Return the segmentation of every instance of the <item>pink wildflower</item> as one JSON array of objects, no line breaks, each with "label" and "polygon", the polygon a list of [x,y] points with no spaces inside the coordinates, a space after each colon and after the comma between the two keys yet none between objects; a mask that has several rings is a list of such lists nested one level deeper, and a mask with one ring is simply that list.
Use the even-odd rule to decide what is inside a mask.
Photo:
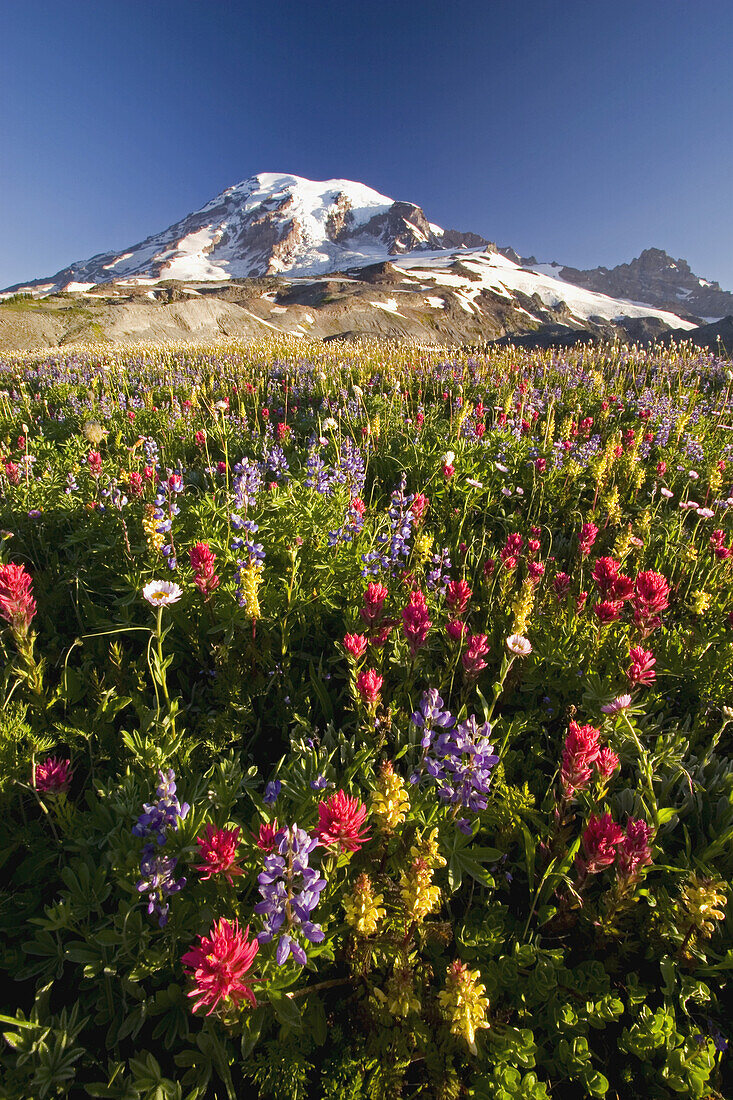
[{"label": "pink wildflower", "polygon": [[379,698],[380,692],[383,683],[383,679],[375,670],[365,670],[359,674],[356,683],[357,690],[362,700],[369,705],[376,704]]},{"label": "pink wildflower", "polygon": [[611,866],[616,858],[618,846],[624,838],[624,833],[620,826],[614,822],[609,812],[600,816],[592,815],[582,835],[582,845],[586,858],[584,862],[586,874],[596,874]]},{"label": "pink wildflower", "polygon": [[417,590],[411,593],[409,603],[402,612],[403,626],[404,632],[407,639],[412,658],[424,644],[429,630],[432,624],[430,619],[425,596],[421,591]]},{"label": "pink wildflower", "polygon": [[597,773],[602,780],[607,781],[612,777],[621,764],[618,755],[611,749],[607,747],[601,749],[594,763]]},{"label": "pink wildflower", "polygon": [[579,550],[582,557],[588,556],[596,540],[598,532],[598,527],[592,523],[585,523],[582,526],[579,536]]},{"label": "pink wildflower", "polygon": [[460,616],[465,613],[473,592],[465,580],[453,580],[447,585],[446,594],[446,600],[454,616]]},{"label": "pink wildflower", "polygon": [[214,924],[208,935],[199,937],[199,945],[191,947],[182,957],[182,962],[188,965],[187,976],[193,980],[195,986],[187,995],[198,999],[193,1006],[194,1012],[203,1005],[210,1006],[208,1016],[223,1001],[226,1007],[237,1007],[244,999],[256,1006],[256,999],[252,988],[243,979],[253,962],[259,947],[257,939],[247,942],[249,926],[242,933],[236,920],[232,923],[223,919]]},{"label": "pink wildflower", "polygon": [[239,827],[233,830],[223,829],[218,830],[211,824],[207,824],[204,829],[203,836],[196,838],[203,864],[194,866],[196,870],[200,872],[204,881],[217,874],[221,874],[231,886],[233,876],[241,875],[244,871],[236,863],[240,831]]},{"label": "pink wildflower", "polygon": [[651,850],[650,841],[652,837],[652,829],[642,820],[629,820],[619,851],[619,876],[623,879],[629,880],[636,877],[640,869],[651,862]]},{"label": "pink wildflower", "polygon": [[207,543],[201,542],[196,544],[189,552],[189,556],[194,575],[194,582],[207,599],[220,584],[220,579],[215,570],[215,563],[216,557]]},{"label": "pink wildflower", "polygon": [[467,627],[465,623],[458,619],[450,620],[446,623],[446,632],[453,641],[460,641],[467,631]]},{"label": "pink wildflower", "polygon": [[261,823],[257,834],[252,834],[257,847],[261,850],[268,853],[273,851],[275,846],[275,837],[279,831],[279,826],[276,818],[272,823]]},{"label": "pink wildflower", "polygon": [[553,587],[558,600],[561,601],[565,599],[569,593],[571,581],[569,575],[564,572],[558,572],[553,579]]},{"label": "pink wildflower", "polygon": [[631,664],[627,672],[627,678],[632,685],[642,685],[647,686],[654,682],[656,675],[654,668],[656,660],[652,652],[640,647],[631,647],[629,654]]},{"label": "pink wildflower", "polygon": [[315,830],[320,843],[326,846],[338,846],[341,851],[355,852],[369,839],[369,833],[362,830],[367,813],[367,807],[357,799],[346,794],[343,790],[339,790],[326,801],[318,804],[319,820]]},{"label": "pink wildflower", "polygon": [[599,740],[601,731],[590,725],[581,725],[571,720],[562,753],[561,772],[561,783],[564,798],[571,799],[577,791],[586,787],[591,777],[591,766],[597,760],[600,750]]},{"label": "pink wildflower", "polygon": [[24,566],[11,563],[0,566],[0,615],[10,626],[15,639],[25,639],[31,623],[36,613],[36,603],[33,597],[32,581]]},{"label": "pink wildflower", "polygon": [[485,634],[471,635],[468,639],[468,648],[461,658],[463,666],[469,679],[476,678],[483,669],[487,667],[487,662],[482,658],[488,653],[490,648]]},{"label": "pink wildflower", "polygon": [[368,643],[366,636],[348,633],[344,636],[343,643],[344,647],[349,655],[355,660],[359,660],[363,656],[366,651]]},{"label": "pink wildflower", "polygon": [[69,759],[61,759],[54,757],[48,757],[44,762],[35,766],[34,785],[37,791],[48,794],[55,794],[67,791],[70,783],[71,775],[71,763]]},{"label": "pink wildflower", "polygon": [[102,461],[100,453],[91,449],[87,456],[87,466],[92,476],[96,479],[101,475],[102,469]]},{"label": "pink wildflower", "polygon": [[383,611],[383,606],[388,594],[387,588],[383,585],[379,583],[370,583],[367,588],[364,594],[364,605],[360,610],[360,615],[367,625],[371,627],[382,617]]}]

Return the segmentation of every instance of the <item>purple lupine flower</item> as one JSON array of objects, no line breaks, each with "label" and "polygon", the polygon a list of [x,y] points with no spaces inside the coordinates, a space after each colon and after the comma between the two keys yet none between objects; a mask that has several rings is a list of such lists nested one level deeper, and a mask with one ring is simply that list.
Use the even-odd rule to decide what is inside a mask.
[{"label": "purple lupine flower", "polygon": [[432,555],[432,565],[426,574],[426,586],[429,590],[444,593],[447,585],[450,579],[449,571],[451,567],[451,562],[448,548],[443,548],[440,552]]},{"label": "purple lupine flower", "polygon": [[134,836],[146,838],[155,837],[159,846],[165,845],[168,828],[176,830],[178,818],[185,818],[190,808],[187,803],[180,804],[176,794],[175,774],[171,768],[167,773],[159,771],[159,783],[156,790],[157,802],[143,805],[143,811],[132,830]]},{"label": "purple lupine flower", "polygon": [[282,785],[281,781],[276,779],[267,783],[263,797],[263,802],[268,805],[273,805],[278,798]]},{"label": "purple lupine flower", "polygon": [[140,893],[148,893],[148,915],[157,915],[159,927],[163,928],[167,924],[169,912],[169,904],[166,899],[181,890],[186,884],[186,877],[174,878],[174,872],[178,861],[176,857],[159,855],[152,844],[147,844],[143,850],[140,868],[142,876],[135,886]]},{"label": "purple lupine flower", "polygon": [[[424,750],[423,767],[428,776],[438,785],[438,797],[443,801],[462,806],[475,813],[486,808],[491,778],[491,771],[499,759],[493,752],[493,746],[489,740],[491,727],[488,722],[479,726],[474,715],[456,726],[453,717],[447,712],[441,712],[442,702],[435,689],[424,694],[420,710],[412,716],[413,722],[425,730],[422,742]],[[462,818],[459,827],[466,832],[468,823]],[[432,727],[441,731],[436,735]]]},{"label": "purple lupine flower", "polygon": [[325,936],[320,926],[311,921],[312,910],[317,906],[321,892],[327,884],[315,868],[309,867],[309,857],[319,842],[295,824],[291,827],[280,830],[274,838],[275,851],[266,857],[263,872],[258,876],[259,892],[264,900],[254,905],[254,911],[263,917],[263,931],[257,936],[259,943],[266,943],[279,936],[275,959],[281,967],[291,955],[302,966],[307,962],[307,955],[301,943],[295,937],[296,931],[310,943],[321,943]]},{"label": "purple lupine flower", "polygon": [[411,722],[423,730],[422,745],[424,749],[429,748],[433,736],[432,731],[436,728],[442,729],[451,728],[455,725],[455,717],[447,710],[443,710],[443,701],[436,689],[428,689],[424,693],[418,708],[411,716]]},{"label": "purple lupine flower", "polygon": [[166,844],[169,830],[176,831],[178,827],[178,820],[186,817],[190,808],[187,803],[181,804],[176,793],[175,775],[172,768],[166,772],[158,771],[159,782],[156,790],[157,802],[143,805],[143,810],[132,830],[133,835],[144,838],[148,841],[143,848],[140,865],[141,877],[137,884],[137,890],[142,893],[147,892],[149,900],[148,911],[150,915],[156,914],[161,928],[167,923],[169,907],[166,898],[182,889],[186,881],[184,877],[175,880],[174,873],[177,862],[177,857],[157,855],[157,849]]}]

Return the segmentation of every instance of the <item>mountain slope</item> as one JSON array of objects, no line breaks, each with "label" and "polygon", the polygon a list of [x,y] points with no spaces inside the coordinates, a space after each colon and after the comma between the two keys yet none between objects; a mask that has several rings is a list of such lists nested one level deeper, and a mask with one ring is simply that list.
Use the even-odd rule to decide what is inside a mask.
[{"label": "mountain slope", "polygon": [[310,181],[298,176],[262,173],[227,189],[200,209],[163,231],[121,252],[109,252],[72,264],[49,278],[7,289],[29,289],[46,292],[87,289],[96,284],[122,280],[221,280],[289,272],[295,275],[312,275],[356,267],[413,251],[489,244],[476,234],[464,234],[431,224],[416,204],[395,201],[361,184],[346,180]]},{"label": "mountain slope", "polygon": [[[554,263],[538,265],[533,258],[523,262],[537,270],[578,286],[616,298],[647,303],[663,310],[670,310],[683,316],[702,319],[719,318],[733,312],[733,294],[723,290],[717,282],[707,280],[693,273],[684,258],[675,260],[663,250],[651,248],[643,251],[636,259],[608,270],[604,267],[582,270]],[[504,255],[517,256],[510,250],[502,250]]]}]

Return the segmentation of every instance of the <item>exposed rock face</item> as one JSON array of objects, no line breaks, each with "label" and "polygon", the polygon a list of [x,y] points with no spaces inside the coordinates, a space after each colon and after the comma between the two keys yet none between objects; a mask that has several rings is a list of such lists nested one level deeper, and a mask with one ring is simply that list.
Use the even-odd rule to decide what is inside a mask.
[{"label": "exposed rock face", "polygon": [[564,267],[558,269],[558,277],[577,285],[618,298],[647,303],[663,309],[672,310],[683,316],[699,318],[720,317],[733,312],[733,294],[722,290],[717,282],[705,280],[693,273],[685,259],[674,260],[663,250],[651,248],[643,251],[638,258],[610,269],[603,267],[587,270]]}]

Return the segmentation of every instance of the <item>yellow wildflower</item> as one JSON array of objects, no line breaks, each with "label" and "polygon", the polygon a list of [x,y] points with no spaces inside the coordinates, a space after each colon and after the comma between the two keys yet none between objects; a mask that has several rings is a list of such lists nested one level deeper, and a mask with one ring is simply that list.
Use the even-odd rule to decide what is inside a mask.
[{"label": "yellow wildflower", "polygon": [[155,515],[155,507],[151,504],[147,504],[144,510],[144,514],[142,520],[142,525],[146,538],[148,549],[151,553],[160,553],[165,542],[164,535],[156,530],[159,522]]},{"label": "yellow wildflower", "polygon": [[385,909],[380,907],[384,899],[381,894],[374,894],[370,878],[367,874],[361,874],[356,880],[352,893],[345,896],[342,903],[345,911],[347,923],[359,934],[367,936],[373,933],[385,915]]},{"label": "yellow wildflower", "polygon": [[402,778],[396,774],[390,761],[384,761],[381,766],[376,788],[372,796],[371,812],[377,819],[379,827],[384,831],[390,832],[405,820],[406,813],[410,808],[409,798]]},{"label": "yellow wildflower", "polygon": [[417,858],[412,860],[407,870],[403,871],[400,880],[400,892],[405,914],[409,923],[422,921],[424,917],[436,909],[440,902],[441,894],[440,888],[432,884],[433,869],[425,858]]},{"label": "yellow wildflower", "polygon": [[451,1023],[451,1033],[465,1039],[471,1053],[478,1054],[474,1036],[477,1029],[490,1027],[485,1016],[490,1003],[485,995],[485,986],[481,984],[479,971],[471,971],[459,959],[448,967],[446,987],[438,996],[440,1004]]}]

